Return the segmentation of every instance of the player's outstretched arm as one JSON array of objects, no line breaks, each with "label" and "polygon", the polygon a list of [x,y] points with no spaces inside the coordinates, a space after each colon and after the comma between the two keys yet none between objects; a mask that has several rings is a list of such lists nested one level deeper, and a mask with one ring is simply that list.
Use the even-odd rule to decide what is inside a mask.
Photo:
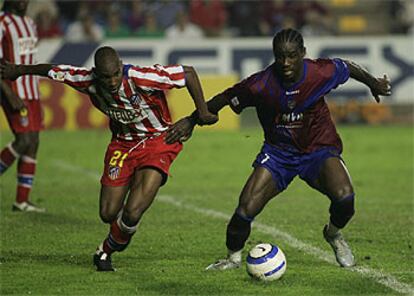
[{"label": "player's outstretched arm", "polygon": [[[171,126],[167,132],[166,141],[167,144],[171,144],[178,141],[183,142],[188,140],[191,136],[194,128],[197,123],[198,125],[200,121],[198,112],[194,111],[190,116],[185,117],[181,119]],[[213,114],[217,114],[224,106],[228,105],[228,101],[226,99],[223,95],[217,95],[207,102],[207,106],[209,111]],[[216,116],[218,120],[218,115],[216,115]]]},{"label": "player's outstretched arm", "polygon": [[350,71],[350,77],[357,80],[366,85],[370,88],[371,92],[375,99],[379,104],[380,100],[380,96],[387,96],[391,95],[391,84],[386,74],[381,78],[377,78],[370,74],[369,72],[359,65],[352,61],[347,60],[346,62]]},{"label": "player's outstretched arm", "polygon": [[43,76],[47,77],[49,70],[51,70],[53,66],[52,64],[48,64],[26,65],[19,65],[8,63],[4,63],[6,64],[0,64],[0,76],[3,80],[4,79],[14,80],[21,76],[26,75],[36,75]]},{"label": "player's outstretched arm", "polygon": [[194,68],[190,66],[183,66],[185,72],[186,86],[195,104],[198,114],[201,125],[210,125],[215,123],[218,121],[218,117],[210,112],[209,111],[206,104],[204,100],[204,96],[200,82],[197,74]]}]

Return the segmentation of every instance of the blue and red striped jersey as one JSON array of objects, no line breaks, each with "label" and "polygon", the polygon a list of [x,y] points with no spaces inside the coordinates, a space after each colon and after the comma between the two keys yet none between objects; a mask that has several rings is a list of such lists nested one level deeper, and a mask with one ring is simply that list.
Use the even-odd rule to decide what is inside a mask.
[{"label": "blue and red striped jersey", "polygon": [[339,85],[345,83],[349,78],[350,73],[347,65],[342,59],[304,59],[303,77],[296,83],[288,88],[284,88],[276,74],[274,63],[265,69],[254,74],[229,88],[222,93],[227,99],[233,111],[239,114],[245,107],[255,106],[259,120],[264,131],[265,141],[268,143],[284,149],[306,153],[312,152],[324,147],[333,146],[342,152],[342,143],[330,115],[324,96]]}]

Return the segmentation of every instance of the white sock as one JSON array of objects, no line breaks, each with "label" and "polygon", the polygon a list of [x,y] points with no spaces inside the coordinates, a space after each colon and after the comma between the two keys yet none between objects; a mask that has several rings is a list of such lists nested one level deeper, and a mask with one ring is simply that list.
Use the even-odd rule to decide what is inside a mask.
[{"label": "white sock", "polygon": [[103,243],[101,243],[97,248],[95,253],[98,254],[102,252],[103,252]]},{"label": "white sock", "polygon": [[241,262],[242,250],[236,251],[236,252],[229,250],[228,251],[228,258],[232,261],[238,263],[240,263]]}]

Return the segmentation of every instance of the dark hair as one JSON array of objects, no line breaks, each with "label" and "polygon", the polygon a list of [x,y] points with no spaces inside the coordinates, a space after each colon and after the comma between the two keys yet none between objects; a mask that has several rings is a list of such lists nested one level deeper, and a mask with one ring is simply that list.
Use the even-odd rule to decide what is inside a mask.
[{"label": "dark hair", "polygon": [[3,3],[3,5],[1,11],[8,12],[6,11],[10,11],[12,1],[10,0],[5,0]]},{"label": "dark hair", "polygon": [[302,35],[300,32],[294,29],[290,28],[286,29],[284,29],[280,31],[274,36],[273,41],[273,50],[275,50],[276,46],[280,44],[285,43],[292,42],[297,44],[300,49],[304,48],[304,43]]}]

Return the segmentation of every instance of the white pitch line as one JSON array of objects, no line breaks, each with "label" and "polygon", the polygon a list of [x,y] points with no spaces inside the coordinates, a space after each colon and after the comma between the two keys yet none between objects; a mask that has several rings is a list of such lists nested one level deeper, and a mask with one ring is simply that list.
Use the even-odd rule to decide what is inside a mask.
[{"label": "white pitch line", "polygon": [[[277,228],[260,223],[254,222],[252,227],[265,234],[271,235],[279,240],[283,240],[286,244],[307,254],[334,265],[338,265],[332,253],[322,250],[307,243],[303,242],[287,233],[279,230]],[[408,284],[398,281],[394,276],[368,267],[360,266],[345,269],[343,270],[356,272],[367,278],[371,279],[397,292],[405,294],[414,295],[414,287]],[[165,195],[159,195],[156,200],[207,216],[228,221],[231,217],[230,215],[211,209],[198,207],[179,200],[171,196]],[[100,175],[95,172],[82,168],[60,160],[56,160],[53,164],[61,169],[75,173],[80,173],[93,179],[98,180],[100,179]]]}]

